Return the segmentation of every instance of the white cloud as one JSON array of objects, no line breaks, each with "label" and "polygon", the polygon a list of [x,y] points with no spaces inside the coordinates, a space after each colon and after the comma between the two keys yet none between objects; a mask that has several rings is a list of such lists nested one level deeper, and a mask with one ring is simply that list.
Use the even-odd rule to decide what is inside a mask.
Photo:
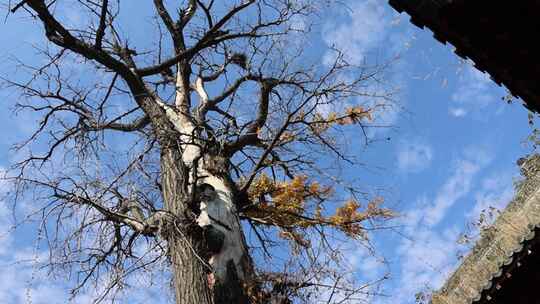
[{"label": "white cloud", "polygon": [[[405,231],[411,238],[402,240],[396,252],[401,258],[400,262],[399,287],[392,296],[391,303],[411,303],[414,299],[414,295],[420,291],[427,291],[440,288],[454,269],[458,266],[460,261],[457,257],[461,252],[466,251],[469,244],[457,243],[461,235],[461,224],[440,230],[435,229],[434,225],[447,215],[448,206],[440,202],[455,203],[456,199],[462,197],[471,191],[472,179],[479,170],[487,165],[489,161],[484,154],[474,160],[465,158],[459,161],[452,175],[442,187],[435,199],[431,202],[426,196],[419,198],[413,209],[407,213],[404,222],[406,226]],[[507,205],[513,196],[512,177],[510,173],[491,175],[482,180],[478,191],[474,192],[475,206],[465,215],[469,220],[477,221],[481,213],[491,207],[501,210]],[[433,216],[434,209],[438,221],[430,221],[429,216]],[[461,178],[465,179],[465,182],[456,182]],[[456,194],[450,195],[451,190],[455,190]],[[424,211],[427,207],[428,211]]]},{"label": "white cloud", "polygon": [[473,177],[479,171],[480,166],[468,160],[460,160],[453,174],[445,183],[439,191],[432,204],[425,212],[426,222],[429,226],[433,226],[439,223],[445,215],[447,210],[454,205],[457,200],[461,198],[469,192]]},{"label": "white cloud", "polygon": [[371,248],[356,245],[351,248],[343,248],[346,250],[339,250],[344,253],[344,257],[347,257],[347,263],[344,267],[350,268],[351,272],[357,274],[362,281],[371,282],[381,279],[384,275],[384,268],[387,266],[384,258]]},{"label": "white cloud", "polygon": [[[69,287],[74,287],[64,280],[51,277],[47,274],[46,269],[41,267],[49,258],[47,249],[36,247],[35,236],[28,236],[29,231],[37,232],[28,226],[29,230],[21,231],[13,229],[11,208],[6,203],[2,196],[9,190],[9,185],[0,179],[0,270],[0,302],[8,304],[23,303],[46,304],[44,303],[58,304],[65,303],[82,304],[90,303],[97,298],[96,291],[83,292],[74,299],[70,301]],[[171,296],[168,287],[170,281],[166,274],[166,264],[154,266],[152,272],[144,271],[135,276],[130,276],[128,283],[130,287],[121,292],[116,303],[170,303]],[[143,254],[141,242],[134,252],[142,258]],[[23,205],[18,207],[23,211],[31,210]],[[4,170],[0,166],[0,177]],[[143,262],[153,257],[148,256]]]},{"label": "white cloud", "polygon": [[[512,175],[509,173],[504,173],[491,176],[482,181],[480,190],[475,193],[475,205],[467,214],[468,218],[473,221],[478,221],[481,215],[487,212],[489,213],[493,210],[496,211],[502,211],[511,200],[514,194],[512,179]],[[487,220],[493,221],[494,217]],[[489,224],[488,222],[483,224]]]},{"label": "white cloud", "polygon": [[[398,26],[401,16],[386,4],[378,0],[350,0],[337,7],[343,8],[340,12],[330,11],[322,31],[322,40],[328,47],[339,50],[346,61],[353,65],[364,66],[368,69],[383,68],[377,76],[377,81],[365,81],[365,97],[359,101],[364,105],[376,108],[373,114],[374,119],[371,124],[378,127],[367,128],[367,136],[371,138],[388,130],[395,124],[399,117],[405,100],[403,87],[407,78],[408,62],[401,57],[406,50],[410,48],[414,35],[410,29]],[[336,50],[328,50],[321,59],[324,64],[329,65],[333,63],[337,55]],[[399,98],[395,97],[399,94]]]},{"label": "white cloud", "polygon": [[[10,232],[9,234],[10,229],[9,218],[8,220],[9,215],[9,211],[6,207],[4,202],[0,199],[0,257],[7,253],[12,243],[12,238]],[[1,262],[1,257],[0,260]]]},{"label": "white cloud", "polygon": [[0,166],[0,195],[5,194],[6,191],[7,193],[8,187],[8,183],[5,178],[7,173],[5,169],[6,168],[4,168]]},{"label": "white cloud", "polygon": [[434,226],[442,220],[448,209],[454,205],[457,201],[465,196],[470,190],[473,179],[480,169],[488,164],[494,157],[485,150],[478,148],[468,148],[463,151],[463,159],[457,160],[452,174],[438,192],[431,206],[429,206],[425,212],[425,223],[429,226]]},{"label": "white cloud", "polygon": [[414,295],[419,291],[439,287],[443,283],[447,276],[455,266],[457,260],[452,255],[459,251],[463,246],[456,242],[459,236],[459,232],[456,228],[451,228],[441,231],[436,231],[428,229],[417,229],[413,239],[403,240],[397,250],[397,254],[401,256],[401,269],[399,277],[399,286],[389,302],[394,303],[412,303],[414,299]]},{"label": "white cloud", "polygon": [[[9,190],[9,186],[5,181],[0,178],[0,267],[2,270],[0,274],[0,299],[2,299],[2,303],[24,303],[29,302],[38,304],[43,303],[66,303],[65,296],[61,297],[62,293],[66,294],[64,290],[58,285],[53,283],[49,280],[42,279],[43,273],[35,267],[35,262],[40,259],[40,254],[35,254],[31,248],[27,247],[23,247],[19,248],[15,246],[14,240],[16,236],[11,218],[11,210],[2,196]],[[6,172],[0,168],[0,177]]]},{"label": "white cloud", "polygon": [[458,117],[462,117],[466,115],[467,113],[467,111],[463,108],[451,108],[450,107],[449,112],[452,116]]},{"label": "white cloud", "polygon": [[[392,22],[386,14],[386,8],[377,0],[368,0],[364,1],[357,1],[350,4],[347,16],[348,22],[331,22],[327,23],[323,32],[323,39],[327,45],[335,47],[343,52],[346,60],[354,64],[360,64],[363,60],[367,51],[379,45],[387,37],[388,29]],[[323,61],[326,64],[331,64],[333,61],[334,52],[328,52]]]},{"label": "white cloud", "polygon": [[[348,62],[356,65],[365,63],[365,59],[369,52],[373,52],[373,57],[376,58],[381,55],[393,57],[401,52],[410,48],[412,40],[416,39],[413,32],[400,26],[401,15],[396,12],[385,3],[378,0],[350,0],[337,7],[342,8],[335,16],[332,11],[327,13],[328,17],[322,31],[322,40],[328,46],[340,50],[343,54]],[[330,50],[325,55],[322,62],[326,64],[331,64],[335,58],[335,52]]]},{"label": "white cloud", "polygon": [[[391,300],[383,303],[413,303],[416,292],[439,288],[448,275],[456,266],[458,262],[457,256],[459,252],[466,249],[465,245],[457,242],[459,238],[461,223],[440,225],[449,215],[449,210],[461,199],[465,198],[474,188],[474,178],[492,161],[493,157],[486,148],[470,147],[463,150],[460,158],[454,162],[449,176],[432,198],[426,195],[420,196],[412,208],[405,212],[402,222],[404,226],[403,232],[405,236],[401,240],[396,250],[396,255],[399,259],[400,270],[398,276],[397,288],[392,291]],[[476,198],[490,198],[487,191],[501,184],[487,178],[482,184],[486,191],[476,193]]]},{"label": "white cloud", "polygon": [[[322,40],[329,47],[340,51],[348,63],[359,66],[364,66],[369,69],[386,67],[379,72],[377,81],[365,80],[365,97],[357,101],[365,106],[374,108],[372,125],[379,127],[367,128],[367,136],[371,138],[389,129],[397,120],[402,108],[391,96],[400,90],[396,88],[403,83],[401,70],[404,70],[406,63],[402,61],[396,61],[388,62],[398,54],[408,48],[407,41],[411,35],[405,35],[403,29],[397,29],[396,14],[389,6],[377,0],[359,0],[355,1],[348,1],[339,7],[343,9],[338,12],[329,12],[322,31]],[[335,50],[328,50],[322,58],[322,62],[327,65],[333,64],[337,54]],[[389,69],[393,70],[391,76],[385,74]],[[405,98],[399,98],[401,103]]]},{"label": "white cloud", "polygon": [[[96,290],[91,289],[82,292],[73,299],[70,299],[69,287],[74,287],[67,282],[47,276],[46,269],[41,269],[41,263],[48,258],[47,254],[43,251],[36,254],[33,248],[19,248],[10,244],[5,255],[0,256],[0,266],[2,270],[0,274],[0,295],[1,303],[12,304],[18,303],[53,304],[61,304],[65,303],[82,304],[90,303],[98,297],[98,293],[105,288],[106,278],[99,282]],[[128,284],[129,288],[121,291],[114,303],[170,303],[171,295],[168,289],[169,281],[153,277],[154,281],[149,282],[148,273],[144,272],[138,278],[129,280]],[[104,303],[112,303],[112,300],[105,299]]]},{"label": "white cloud", "polygon": [[455,117],[463,117],[473,112],[477,112],[494,102],[498,101],[494,95],[491,87],[493,86],[492,81],[489,77],[489,75],[478,70],[470,63],[466,63],[459,76],[456,91],[452,94],[451,99],[454,105],[449,108],[449,114]]},{"label": "white cloud", "polygon": [[428,168],[431,164],[433,157],[433,150],[431,146],[419,140],[408,140],[401,143],[398,148],[398,168],[403,171],[412,172],[418,172]]},{"label": "white cloud", "polygon": [[9,217],[10,213],[5,201],[4,200],[4,195],[8,190],[8,186],[7,182],[3,179],[5,172],[4,168],[0,167],[0,257],[7,252],[11,244],[12,240],[10,232],[10,221]]}]

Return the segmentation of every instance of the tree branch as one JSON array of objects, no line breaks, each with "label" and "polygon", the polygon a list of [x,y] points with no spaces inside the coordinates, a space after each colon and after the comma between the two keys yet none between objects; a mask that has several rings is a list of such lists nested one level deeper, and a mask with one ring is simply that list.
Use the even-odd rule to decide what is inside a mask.
[{"label": "tree branch", "polygon": [[99,50],[76,38],[59,22],[52,16],[43,0],[29,0],[25,2],[29,7],[37,13],[38,17],[42,22],[45,28],[46,35],[49,40],[59,46],[64,47],[89,59],[95,60],[110,69],[117,72],[125,78],[126,80],[130,78],[130,72],[126,65],[114,58],[104,51]]},{"label": "tree branch", "polygon": [[137,70],[137,74],[143,76],[149,76],[154,75],[166,70],[183,60],[189,60],[196,54],[205,48],[210,47],[224,41],[248,36],[247,33],[229,35],[224,39],[216,39],[223,35],[219,34],[219,32],[222,27],[233,17],[238,13],[252,4],[255,3],[255,0],[247,0],[244,4],[234,7],[211,28],[207,31],[199,41],[192,47],[176,54],[175,56],[153,66],[142,68]]},{"label": "tree branch", "polygon": [[193,17],[196,11],[197,7],[197,1],[195,0],[189,0],[189,3],[187,8],[184,12],[181,18],[179,25],[180,29],[183,29],[190,21]]},{"label": "tree branch", "polygon": [[87,127],[87,130],[92,131],[98,131],[107,129],[125,132],[131,132],[140,130],[147,126],[150,122],[148,115],[145,115],[136,119],[131,122],[127,123],[120,123],[114,122],[119,119],[116,119],[110,122],[104,124],[100,124],[96,122],[92,122],[90,126]]},{"label": "tree branch", "polygon": [[103,0],[102,6],[101,9],[99,25],[96,32],[95,44],[94,44],[96,49],[101,49],[102,47],[103,38],[105,34],[106,24],[106,20],[108,9],[108,0]]}]

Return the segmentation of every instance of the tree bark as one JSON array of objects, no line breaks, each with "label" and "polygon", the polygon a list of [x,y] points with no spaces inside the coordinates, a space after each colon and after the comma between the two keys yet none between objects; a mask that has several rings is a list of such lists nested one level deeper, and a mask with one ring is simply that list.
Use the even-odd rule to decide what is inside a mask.
[{"label": "tree bark", "polygon": [[[187,192],[186,179],[191,176],[191,172],[185,172],[189,166],[183,166],[183,155],[177,148],[163,146],[161,156],[162,191],[166,210],[175,215],[175,223],[170,224],[165,233],[168,243],[174,280],[174,288],[177,304],[208,304],[251,303],[246,292],[246,287],[251,281],[253,271],[252,264],[233,200],[232,190],[223,177],[217,176],[206,170],[199,168],[199,176],[204,176],[202,182],[215,192],[212,198],[202,198],[197,202],[198,206],[189,206],[190,196]],[[198,215],[196,219],[187,214]]]},{"label": "tree bark", "polygon": [[190,231],[186,216],[188,210],[185,204],[187,198],[184,185],[185,173],[180,165],[182,159],[179,151],[173,148],[167,147],[162,147],[161,160],[162,192],[166,211],[175,215],[174,223],[168,223],[165,234],[168,244],[169,253],[172,265],[172,269],[174,282],[174,289],[177,304],[190,304],[195,303],[208,304],[212,303],[211,291],[208,287],[207,275],[208,271],[200,256],[203,250],[201,240],[197,238],[198,233]]}]

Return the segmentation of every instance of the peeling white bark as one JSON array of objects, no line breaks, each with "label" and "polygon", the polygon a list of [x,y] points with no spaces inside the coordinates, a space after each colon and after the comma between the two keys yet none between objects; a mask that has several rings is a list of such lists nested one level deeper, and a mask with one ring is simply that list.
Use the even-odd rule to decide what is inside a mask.
[{"label": "peeling white bark", "polygon": [[[200,159],[201,149],[195,144],[195,126],[192,120],[188,117],[189,113],[182,113],[184,87],[181,80],[181,76],[178,72],[176,84],[177,92],[175,102],[175,108],[158,99],[157,103],[163,108],[168,118],[180,135],[183,150],[182,159],[185,164],[193,170],[197,170],[197,176],[205,176],[202,180],[196,181],[211,185],[216,192],[212,199],[200,203],[201,212],[197,220],[198,225],[202,227],[211,226],[225,236],[223,245],[220,251],[212,256],[208,262],[213,268],[213,279],[223,282],[227,281],[227,266],[230,261],[234,263],[238,277],[241,280],[247,277],[246,268],[243,262],[247,254],[244,237],[240,225],[240,221],[237,215],[232,192],[221,178],[213,175],[202,168],[201,164],[195,164],[195,159]],[[194,90],[198,93],[201,103],[208,102],[208,97],[202,79],[198,78],[194,86]],[[196,182],[190,179],[190,183]]]},{"label": "peeling white bark", "polygon": [[204,179],[204,182],[214,187],[217,195],[213,201],[201,202],[201,214],[197,220],[199,225],[202,227],[209,225],[218,230],[225,235],[224,243],[221,251],[210,258],[209,263],[213,268],[216,279],[222,281],[226,280],[227,264],[233,260],[238,276],[242,281],[246,276],[244,267],[242,261],[247,253],[245,246],[244,237],[241,230],[231,191],[226,185],[221,178],[211,176]]},{"label": "peeling white bark", "polygon": [[156,103],[162,108],[163,108],[168,119],[173,125],[178,132],[181,132],[184,128],[185,126],[186,128],[185,123],[182,119],[181,115],[174,110],[174,108],[164,102],[160,99],[156,97]]},{"label": "peeling white bark", "polygon": [[193,123],[184,114],[177,111],[172,107],[159,99],[155,99],[159,106],[163,108],[168,119],[174,127],[176,131],[180,132],[180,142],[183,143],[183,159],[186,164],[190,165],[200,154],[200,150],[198,146],[194,144],[195,131],[195,127]]},{"label": "peeling white bark", "polygon": [[197,79],[194,86],[195,91],[196,91],[200,98],[201,99],[200,104],[205,104],[207,103],[209,98],[207,93],[204,87],[204,83],[201,77],[197,77]]}]

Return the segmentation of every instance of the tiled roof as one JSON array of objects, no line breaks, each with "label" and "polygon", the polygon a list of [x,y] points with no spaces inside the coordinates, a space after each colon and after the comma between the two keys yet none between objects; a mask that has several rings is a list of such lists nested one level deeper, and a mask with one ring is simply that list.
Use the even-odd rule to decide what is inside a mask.
[{"label": "tiled roof", "polygon": [[507,87],[513,95],[523,99],[527,108],[540,113],[540,89],[537,76],[540,72],[540,48],[536,43],[537,35],[540,30],[540,19],[537,14],[540,9],[540,1],[534,0],[520,0],[515,2],[483,0],[466,1],[462,0],[389,0],[390,5],[400,12],[406,12],[411,18],[412,23],[422,28],[427,27],[433,32],[435,38],[443,43],[451,43],[455,48],[455,53],[465,59],[471,59],[479,70],[489,73],[492,79],[498,84]]},{"label": "tiled roof", "polygon": [[496,289],[500,289],[499,282],[502,278],[510,277],[506,272],[511,271],[522,255],[526,255],[531,241],[535,236],[535,232],[540,225],[540,155],[533,155],[522,164],[521,169],[525,179],[516,186],[516,194],[513,200],[503,212],[499,215],[494,224],[484,231],[470,254],[465,258],[460,266],[450,277],[442,288],[432,296],[432,304],[470,304],[491,297],[489,292],[497,283]]}]

